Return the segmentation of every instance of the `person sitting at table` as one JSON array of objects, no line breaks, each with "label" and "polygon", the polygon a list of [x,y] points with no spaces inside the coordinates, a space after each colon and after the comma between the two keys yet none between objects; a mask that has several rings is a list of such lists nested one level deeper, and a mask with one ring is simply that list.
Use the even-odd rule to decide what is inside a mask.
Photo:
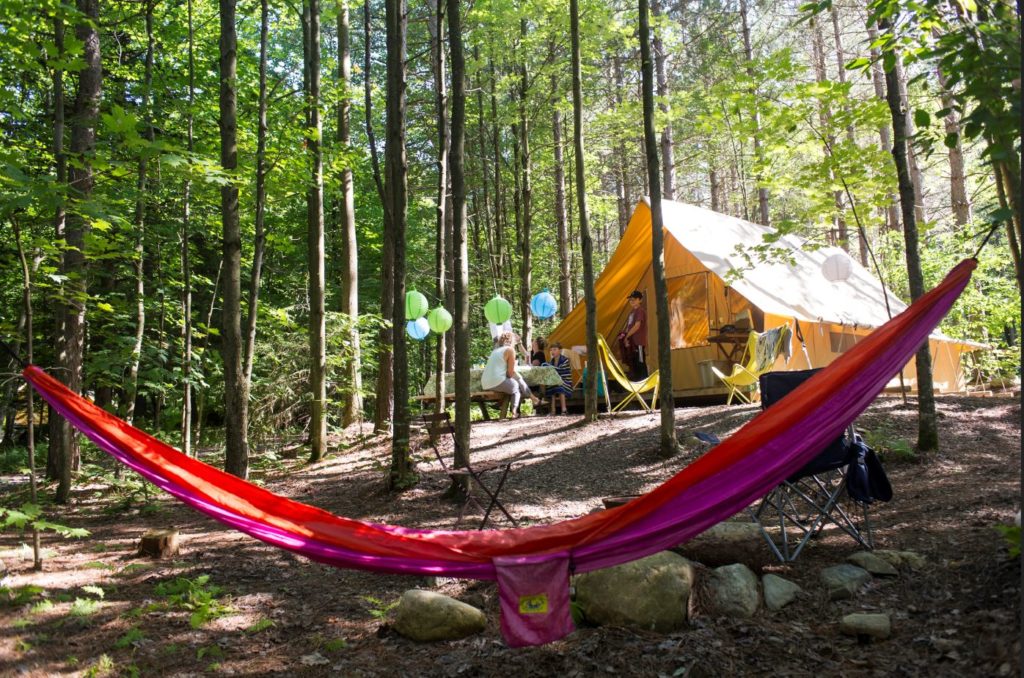
[{"label": "person sitting at table", "polygon": [[556,401],[560,400],[562,415],[568,414],[567,409],[566,397],[572,394],[572,382],[571,367],[569,357],[561,353],[562,347],[559,342],[553,342],[550,347],[551,359],[549,365],[555,368],[562,381],[561,385],[553,387],[547,389],[547,394],[551,400],[551,415],[556,414]]},{"label": "person sitting at table", "polygon": [[536,406],[541,400],[533,395],[529,387],[523,379],[521,375],[516,372],[516,362],[514,346],[517,337],[511,332],[504,332],[497,339],[497,346],[490,355],[481,377],[481,385],[483,389],[509,394],[511,398],[511,405],[510,410],[518,418],[520,414],[519,409],[522,397],[527,396]]}]

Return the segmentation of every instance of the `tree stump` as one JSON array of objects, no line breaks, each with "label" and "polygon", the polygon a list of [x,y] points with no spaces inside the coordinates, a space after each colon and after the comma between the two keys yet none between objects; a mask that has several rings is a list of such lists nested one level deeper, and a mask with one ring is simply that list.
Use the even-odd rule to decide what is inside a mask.
[{"label": "tree stump", "polygon": [[144,533],[140,541],[138,552],[141,555],[159,559],[171,557],[177,554],[179,549],[179,531],[175,529],[153,529]]}]

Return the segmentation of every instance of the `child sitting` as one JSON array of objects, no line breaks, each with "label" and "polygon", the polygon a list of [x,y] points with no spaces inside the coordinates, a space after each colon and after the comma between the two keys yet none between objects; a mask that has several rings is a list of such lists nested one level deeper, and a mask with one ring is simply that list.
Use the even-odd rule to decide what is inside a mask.
[{"label": "child sitting", "polygon": [[551,415],[556,414],[556,403],[559,399],[561,403],[561,410],[563,415],[568,414],[567,409],[566,396],[572,394],[571,377],[571,368],[569,358],[561,352],[561,343],[554,342],[550,345],[551,355],[550,365],[555,368],[562,380],[562,384],[548,389],[547,393],[551,399]]}]

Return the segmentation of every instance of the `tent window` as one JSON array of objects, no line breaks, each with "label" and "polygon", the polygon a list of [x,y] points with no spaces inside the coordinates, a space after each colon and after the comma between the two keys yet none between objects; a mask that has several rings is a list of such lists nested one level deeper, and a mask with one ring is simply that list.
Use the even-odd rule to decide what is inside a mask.
[{"label": "tent window", "polygon": [[851,332],[846,332],[844,327],[844,331],[840,332],[830,331],[829,335],[831,352],[839,354],[844,353],[853,347],[857,342],[859,338],[857,335]]},{"label": "tent window", "polygon": [[671,348],[675,349],[706,345],[709,331],[708,300],[708,273],[702,272],[673,278],[667,280],[670,320]]}]

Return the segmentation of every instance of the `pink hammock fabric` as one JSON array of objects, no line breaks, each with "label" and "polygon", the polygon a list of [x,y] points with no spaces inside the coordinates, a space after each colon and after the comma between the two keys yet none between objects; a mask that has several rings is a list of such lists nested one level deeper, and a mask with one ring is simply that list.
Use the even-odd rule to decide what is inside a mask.
[{"label": "pink hammock fabric", "polygon": [[180,500],[227,525],[273,545],[330,565],[402,574],[442,574],[446,576],[498,580],[501,594],[503,635],[512,647],[553,641],[572,631],[567,598],[568,576],[632,561],[681,543],[748,506],[804,464],[857,417],[926,340],[964,289],[977,262],[972,259],[960,263],[940,284],[896,318],[882,326],[771,409],[757,416],[731,437],[649,493],[621,507],[555,524],[507,530],[469,531],[419,530],[348,519],[277,495],[187,456],[120,420],[72,392],[37,367],[27,367],[23,375],[52,406],[98,446]]}]

